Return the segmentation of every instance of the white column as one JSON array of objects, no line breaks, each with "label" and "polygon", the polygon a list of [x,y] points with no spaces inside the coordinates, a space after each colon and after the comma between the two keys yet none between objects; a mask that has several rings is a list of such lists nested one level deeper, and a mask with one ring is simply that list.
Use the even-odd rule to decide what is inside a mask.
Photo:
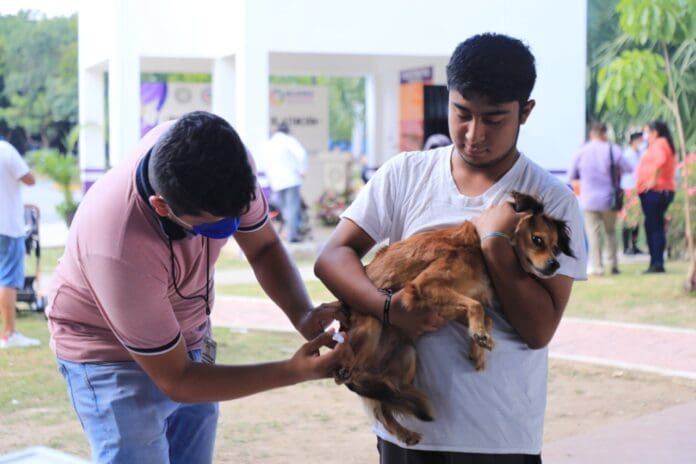
[{"label": "white column", "polygon": [[379,71],[366,77],[366,86],[365,93],[366,105],[365,120],[367,148],[367,157],[369,166],[379,166],[398,152],[399,116],[399,88],[398,73],[394,71]]},{"label": "white column", "polygon": [[379,79],[379,74],[370,74],[365,77],[365,128],[366,150],[367,163],[369,167],[374,167],[378,165],[378,157],[377,150],[378,144],[377,139],[379,134],[383,132],[381,121],[378,115],[379,109],[377,91],[377,83]]},{"label": "white column", "polygon": [[236,126],[236,77],[235,56],[217,58],[213,64],[212,79],[212,112],[228,121],[231,125]]},{"label": "white column", "polygon": [[104,128],[104,72],[101,68],[85,69],[80,68],[79,85],[79,117],[80,135],[78,143],[82,188],[84,192],[102,175],[106,167]]},{"label": "white column", "polygon": [[238,131],[244,142],[253,154],[257,157],[269,135],[269,62],[268,51],[256,46],[251,50],[247,42],[241,47],[236,57],[236,97],[235,101],[236,109],[235,129]]},{"label": "white column", "polygon": [[381,164],[398,153],[399,147],[399,102],[400,94],[399,90],[400,84],[398,71],[394,70],[390,70],[381,74],[378,90],[381,113],[382,129],[380,143],[381,151],[379,160],[379,164]]},{"label": "white column", "polygon": [[135,42],[136,34],[128,25],[135,24],[128,14],[138,14],[129,7],[135,4],[128,1],[114,2],[114,15],[115,30],[108,70],[109,76],[108,96],[109,100],[109,157],[111,166],[115,166],[121,163],[134,148],[140,138],[140,67],[138,51]]}]

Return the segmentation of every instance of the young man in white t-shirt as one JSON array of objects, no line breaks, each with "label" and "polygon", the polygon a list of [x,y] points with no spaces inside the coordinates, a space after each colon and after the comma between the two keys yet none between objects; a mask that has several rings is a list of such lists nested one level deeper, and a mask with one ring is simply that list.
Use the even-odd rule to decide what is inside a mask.
[{"label": "young man in white t-shirt", "polygon": [[[533,55],[521,41],[495,33],[473,36],[458,46],[447,65],[449,96],[449,128],[453,145],[428,151],[403,153],[389,160],[374,176],[345,214],[316,262],[315,271],[328,288],[353,309],[381,317],[386,297],[367,279],[360,259],[377,243],[387,240],[392,243],[422,231],[473,220],[481,237],[484,256],[500,304],[487,310],[493,321],[494,350],[487,356],[486,370],[477,373],[468,359],[469,339],[466,328],[457,322],[447,324],[433,313],[405,313],[401,304],[402,292],[395,293],[391,302],[390,321],[416,337],[418,364],[415,383],[427,393],[432,403],[435,419],[432,423],[401,419],[406,426],[423,434],[422,442],[409,448],[375,423],[381,463],[540,463],[546,397],[549,343],[559,323],[575,280],[587,278],[581,213],[571,190],[520,152],[516,146],[520,126],[526,122],[536,102],[529,99],[536,77]],[[511,190],[529,193],[543,201],[547,214],[567,221],[571,232],[571,247],[577,259],[561,256],[559,274],[545,281],[524,273],[509,242],[498,233],[511,235],[520,217],[506,201]]]}]

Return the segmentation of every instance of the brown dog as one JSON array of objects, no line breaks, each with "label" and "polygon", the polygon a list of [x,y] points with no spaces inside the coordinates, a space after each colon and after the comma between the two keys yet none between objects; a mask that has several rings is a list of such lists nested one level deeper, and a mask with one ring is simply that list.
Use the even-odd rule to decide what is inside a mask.
[{"label": "brown dog", "polygon": [[[365,270],[376,287],[396,291],[404,288],[403,305],[406,311],[430,310],[437,308],[441,317],[448,321],[458,320],[468,325],[472,340],[470,356],[476,370],[484,369],[486,350],[495,347],[490,332],[492,321],[484,312],[484,307],[490,305],[494,298],[493,289],[487,273],[478,234],[473,223],[466,221],[460,225],[422,233],[382,248]],[[397,327],[385,324],[376,318],[355,311],[350,314],[347,330],[348,340],[355,355],[351,363],[339,370],[335,378],[337,383],[346,383],[347,387],[363,397],[369,409],[390,433],[409,445],[419,443],[421,435],[405,428],[395,418],[395,413],[417,417],[424,421],[432,421],[429,403],[426,396],[412,384],[416,369],[416,352],[413,340]],[[528,195],[512,192],[513,206],[517,212],[529,212],[517,225],[512,241],[522,267],[528,272],[542,278],[551,277],[559,267],[556,258],[561,252],[572,257],[569,234],[565,222],[543,215],[543,205]]]}]

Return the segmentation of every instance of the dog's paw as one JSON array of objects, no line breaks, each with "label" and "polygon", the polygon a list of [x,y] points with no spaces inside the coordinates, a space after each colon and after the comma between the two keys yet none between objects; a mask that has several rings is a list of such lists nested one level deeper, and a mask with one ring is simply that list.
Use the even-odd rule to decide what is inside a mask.
[{"label": "dog's paw", "polygon": [[408,431],[409,432],[403,434],[403,436],[399,437],[404,443],[410,446],[416,445],[416,444],[420,442],[422,436],[421,434],[416,432]]},{"label": "dog's paw", "polygon": [[484,369],[485,367],[485,356],[482,352],[479,356],[471,356],[469,357],[476,371],[480,371]]},{"label": "dog's paw", "polygon": [[474,333],[472,336],[475,342],[480,346],[488,350],[494,349],[495,343],[492,338],[488,334],[484,333]]},{"label": "dog's paw", "polygon": [[336,383],[336,384],[340,385],[345,383],[349,381],[351,377],[351,371],[349,368],[345,367],[340,367],[342,368],[337,369],[334,374],[334,379]]}]

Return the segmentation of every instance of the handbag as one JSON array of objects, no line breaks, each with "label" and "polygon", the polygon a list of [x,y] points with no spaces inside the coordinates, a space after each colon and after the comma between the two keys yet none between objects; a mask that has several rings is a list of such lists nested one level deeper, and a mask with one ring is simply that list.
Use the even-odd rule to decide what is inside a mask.
[{"label": "handbag", "polygon": [[612,193],[610,209],[614,211],[619,211],[623,209],[624,199],[624,190],[620,185],[619,174],[617,171],[617,167],[614,162],[612,148],[611,143],[609,144],[610,164],[610,170],[612,182]]}]

